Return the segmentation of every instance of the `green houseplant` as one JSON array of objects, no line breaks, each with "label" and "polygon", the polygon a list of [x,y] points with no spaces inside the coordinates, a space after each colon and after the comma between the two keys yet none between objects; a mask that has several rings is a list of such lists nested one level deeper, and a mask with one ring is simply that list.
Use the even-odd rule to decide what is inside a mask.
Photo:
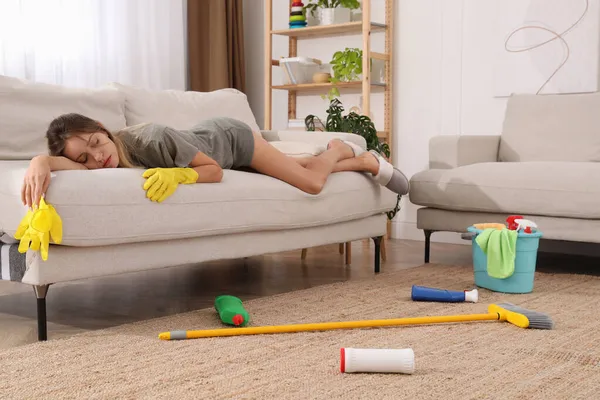
[{"label": "green houseplant", "polygon": [[[362,49],[356,48],[345,48],[345,49],[334,53],[330,62],[333,74],[329,81],[334,85],[326,96],[322,96],[323,98],[327,97],[330,101],[334,98],[340,95],[339,90],[335,85],[340,82],[354,82],[362,80],[363,68],[363,53]],[[370,59],[369,66],[372,74],[371,78],[373,82],[378,82],[383,81],[382,73],[384,64],[379,60]]]},{"label": "green houseplant", "polygon": [[[374,150],[384,155],[389,158],[390,154],[390,150],[388,144],[380,141],[374,124],[368,116],[364,115],[360,115],[354,112],[343,115],[344,108],[340,100],[336,98],[330,101],[327,111],[327,117],[324,125],[319,117],[311,114],[305,118],[306,131],[314,131],[318,130],[323,131],[352,133],[360,135],[365,139],[367,146],[367,150]],[[395,209],[387,213],[389,219],[392,220],[399,210],[400,195],[398,195],[397,201]]]},{"label": "green houseplant", "polygon": [[334,85],[328,95],[330,101],[335,97],[340,96],[339,89],[335,85],[337,82],[347,82],[360,80],[363,69],[362,68],[362,61],[363,53],[362,49],[354,48],[345,48],[344,50],[335,52],[330,63],[332,67],[333,74],[330,80]]}]

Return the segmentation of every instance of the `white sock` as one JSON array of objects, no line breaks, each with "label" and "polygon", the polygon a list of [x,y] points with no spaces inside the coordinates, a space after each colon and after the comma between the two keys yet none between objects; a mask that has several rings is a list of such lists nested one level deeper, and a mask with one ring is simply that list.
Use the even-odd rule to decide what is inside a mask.
[{"label": "white sock", "polygon": [[380,156],[376,154],[374,154],[376,158],[379,163],[379,172],[375,175],[374,179],[379,183],[384,186],[388,184],[393,176],[394,170],[393,166]]}]

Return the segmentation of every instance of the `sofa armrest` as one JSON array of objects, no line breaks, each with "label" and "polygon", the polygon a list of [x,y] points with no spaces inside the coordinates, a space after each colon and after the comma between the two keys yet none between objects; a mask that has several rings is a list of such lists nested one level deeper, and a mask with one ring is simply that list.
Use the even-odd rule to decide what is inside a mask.
[{"label": "sofa armrest", "polygon": [[362,136],[352,133],[331,132],[313,131],[291,130],[261,130],[260,132],[265,139],[270,142],[279,141],[302,142],[309,143],[325,147],[331,139],[338,138],[344,140],[350,141],[360,146],[366,150],[367,146],[366,141]]},{"label": "sofa armrest", "polygon": [[494,162],[498,161],[498,152],[500,140],[500,135],[441,135],[431,138],[429,144],[429,169],[449,169],[472,164],[486,162]]}]

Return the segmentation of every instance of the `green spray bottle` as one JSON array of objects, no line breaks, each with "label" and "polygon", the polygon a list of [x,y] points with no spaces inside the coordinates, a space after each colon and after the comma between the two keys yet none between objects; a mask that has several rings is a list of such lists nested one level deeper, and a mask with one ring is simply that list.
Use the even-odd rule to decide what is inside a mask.
[{"label": "green spray bottle", "polygon": [[216,297],[215,302],[215,308],[222,322],[228,324],[238,326],[242,326],[247,324],[249,320],[249,314],[244,308],[241,300],[235,296],[227,295],[221,295]]}]

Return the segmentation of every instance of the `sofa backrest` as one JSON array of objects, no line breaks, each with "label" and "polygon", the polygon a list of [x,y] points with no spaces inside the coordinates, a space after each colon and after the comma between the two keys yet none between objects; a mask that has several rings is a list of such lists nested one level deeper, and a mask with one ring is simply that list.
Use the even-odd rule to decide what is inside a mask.
[{"label": "sofa backrest", "polygon": [[45,134],[49,124],[52,120],[62,114],[69,113],[79,113],[102,122],[110,130],[116,130],[124,128],[126,123],[124,108],[125,95],[113,88],[82,89],[32,82],[4,76],[0,76],[0,160],[25,160],[30,159],[39,154],[47,154],[47,145]]},{"label": "sofa backrest", "polygon": [[46,130],[53,119],[64,113],[79,113],[99,121],[112,131],[143,122],[151,122],[170,126],[176,129],[188,129],[204,119],[220,116],[227,116],[246,122],[255,132],[259,129],[245,94],[235,89],[223,89],[210,92],[199,92],[171,90],[151,90],[113,83],[97,88],[88,89],[74,88],[28,81],[0,75],[0,160],[28,160],[39,154],[47,154]]},{"label": "sofa backrest", "polygon": [[156,123],[172,127],[176,129],[188,129],[204,119],[221,116],[235,118],[249,125],[253,130],[258,131],[258,126],[247,99],[246,95],[242,92],[232,88],[221,89],[209,92],[202,92],[171,90],[153,90],[124,85],[112,82],[109,86],[117,89],[125,94],[125,114],[128,126],[146,122]]},{"label": "sofa backrest", "polygon": [[570,161],[577,162],[600,161],[600,93],[588,93],[584,94],[567,94],[545,95],[521,94],[512,95],[508,100],[500,143],[498,159],[505,162],[528,161]]}]

